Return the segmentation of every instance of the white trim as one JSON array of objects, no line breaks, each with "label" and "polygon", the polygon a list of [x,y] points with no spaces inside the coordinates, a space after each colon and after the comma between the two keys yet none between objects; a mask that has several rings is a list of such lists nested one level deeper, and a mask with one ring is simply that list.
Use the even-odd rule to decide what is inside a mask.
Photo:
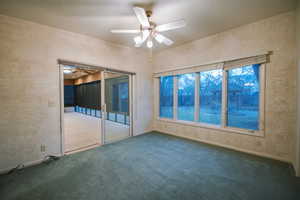
[{"label": "white trim", "polygon": [[105,132],[106,128],[105,129],[106,124],[105,122],[107,119],[107,107],[105,97],[105,92],[106,88],[105,83],[106,85],[105,76],[106,71],[105,73],[105,71],[101,71],[101,80],[102,80],[101,84],[101,88],[102,94],[101,92],[102,113],[101,122],[102,126],[102,130],[101,132],[103,140],[101,141],[103,145],[106,144],[106,130]]},{"label": "white trim", "polygon": [[246,58],[236,59],[238,60],[228,61],[224,62],[224,69],[226,69],[227,70],[241,67],[246,66],[257,64],[267,63],[267,55],[258,55],[260,56],[255,56]]},{"label": "white trim", "polygon": [[132,137],[133,135],[133,125],[134,127],[133,117],[134,113],[133,112],[133,76],[136,76],[134,75],[129,75],[129,84],[128,88],[129,96],[129,119],[130,119],[129,123],[130,127],[130,131],[129,136]]},{"label": "white trim", "polygon": [[135,121],[136,123],[137,117],[138,116],[137,113],[138,108],[137,104],[138,100],[136,93],[137,93],[137,79],[136,75],[133,75],[132,78],[132,125],[131,123],[132,127],[132,136],[134,136],[138,134],[134,131],[137,130],[136,125],[137,124],[133,122]]},{"label": "white trim", "polygon": [[96,143],[96,144],[89,145],[85,147],[81,147],[77,149],[69,151],[67,151],[66,150],[65,155],[69,155],[80,152],[89,150],[100,146],[102,145],[100,143]]},{"label": "white trim", "polygon": [[224,129],[226,127],[227,119],[227,81],[228,71],[224,70],[222,72],[222,102],[221,121],[221,125]]},{"label": "white trim", "polygon": [[105,125],[104,121],[106,117],[106,112],[105,95],[105,76],[104,71],[101,71],[101,81],[102,79],[101,84],[101,117],[100,121],[101,125],[101,144],[104,145],[105,143]]},{"label": "white trim", "polygon": [[204,128],[217,130],[227,132],[240,134],[254,136],[260,137],[264,137],[264,133],[260,131],[251,130],[245,129],[236,128],[232,127],[224,127],[216,125],[209,124],[200,122],[191,121],[175,120],[164,118],[158,118],[155,120],[159,121],[171,123],[183,125],[188,125],[190,126]]},{"label": "white trim", "polygon": [[233,150],[258,156],[271,159],[281,161],[290,164],[292,164],[290,160],[280,157],[264,153],[248,150],[243,149],[229,145],[227,145],[219,143],[206,140],[204,140],[197,138],[193,138],[188,136],[176,135],[170,132],[168,132],[157,130],[153,130],[156,131],[157,131],[161,133],[170,135],[178,137],[187,139],[204,143],[216,146],[222,147]]},{"label": "white trim", "polygon": [[265,134],[265,96],[266,78],[266,64],[261,64],[259,70],[260,70],[259,77],[260,90],[259,97],[259,130],[263,133],[261,134]]},{"label": "white trim", "polygon": [[198,122],[199,120],[200,103],[200,95],[199,97],[200,93],[200,73],[195,73],[195,84],[194,105],[194,121]]},{"label": "white trim", "polygon": [[177,117],[178,112],[177,114],[178,102],[178,76],[173,76],[173,120],[177,120],[178,116]]},{"label": "white trim", "polygon": [[[46,158],[41,158],[41,159],[30,161],[23,163],[22,164],[24,167],[22,169],[36,165],[41,164],[44,160]],[[2,169],[0,169],[0,176],[1,174],[5,174],[7,173],[12,169],[16,167],[17,166],[13,166],[8,168]],[[64,155],[60,154],[55,154],[54,156],[58,157],[62,157]]]},{"label": "white trim", "polygon": [[[121,73],[122,72],[117,72],[111,71],[108,69],[104,71],[101,71],[101,81],[102,79],[101,86],[101,98],[102,116],[101,121],[102,129],[101,133],[102,139],[101,143],[103,144],[107,144],[111,143],[124,139],[128,138],[133,136],[133,102],[132,104],[133,96],[133,90],[134,92],[133,85],[133,75]],[[129,116],[130,120],[129,127],[129,132],[128,136],[112,141],[106,141],[106,130],[107,112],[107,107],[105,95],[106,85],[105,87],[106,81],[105,77],[107,73],[112,73],[117,74],[124,75],[128,76],[128,80],[129,82],[128,86],[129,98]]]},{"label": "white trim", "polygon": [[[204,69],[202,70],[206,71],[209,69],[218,69],[220,64],[220,66],[223,66],[225,62],[237,61],[242,59],[246,59],[265,55],[265,56],[273,54],[272,53],[272,51],[262,51],[262,52],[250,55],[247,55],[243,57],[234,57],[223,60],[211,61],[213,62],[206,63],[202,63],[193,65],[181,66],[173,66],[166,70],[157,71],[153,73],[154,77],[156,78],[160,76],[174,75],[174,72],[177,71],[182,71],[186,70],[190,72],[185,72],[187,73],[191,73],[190,71],[193,70],[191,71],[195,70],[195,72],[199,72],[199,70]],[[219,66],[216,68],[214,68],[214,66]]]},{"label": "white trim", "polygon": [[154,112],[155,116],[160,116],[160,78],[155,78],[154,81],[154,86],[155,94],[156,94],[158,95],[154,95],[155,100],[154,104],[155,102],[155,109],[156,113],[155,114]]},{"label": "white trim", "polygon": [[157,73],[153,73],[155,74],[153,75],[155,78],[163,76],[171,76],[185,74],[198,72],[205,71],[220,69],[223,67],[223,63],[215,63],[213,64],[203,65],[187,67],[188,68],[177,69],[169,71]]},{"label": "white trim", "polygon": [[64,76],[63,65],[59,64],[58,63],[59,73],[59,86],[60,104],[60,141],[61,139],[60,146],[60,151],[61,155],[64,155],[65,151],[65,140],[64,123]]}]

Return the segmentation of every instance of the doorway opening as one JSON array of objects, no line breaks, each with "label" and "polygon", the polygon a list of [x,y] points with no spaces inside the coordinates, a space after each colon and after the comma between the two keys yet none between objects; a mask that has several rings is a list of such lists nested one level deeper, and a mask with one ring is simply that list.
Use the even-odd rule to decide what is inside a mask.
[{"label": "doorway opening", "polygon": [[96,147],[100,145],[118,141],[126,138],[132,136],[132,83],[133,75],[129,73],[123,73],[119,71],[115,71],[104,68],[92,66],[73,64],[59,64],[60,71],[61,111],[61,150],[62,154],[68,154]]},{"label": "doorway opening", "polygon": [[101,120],[100,122],[101,114],[101,85],[100,81],[101,77],[101,71],[98,69],[93,69],[86,67],[82,67],[63,65],[64,89],[64,112],[63,116],[64,120],[64,145],[65,153],[69,153],[79,150],[101,145]]}]

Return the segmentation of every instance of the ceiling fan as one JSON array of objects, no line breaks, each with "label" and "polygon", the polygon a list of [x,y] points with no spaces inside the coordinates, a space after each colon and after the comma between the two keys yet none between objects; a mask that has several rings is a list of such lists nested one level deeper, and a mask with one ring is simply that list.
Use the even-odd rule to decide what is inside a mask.
[{"label": "ceiling fan", "polygon": [[143,8],[139,7],[134,7],[133,9],[140,23],[140,29],[115,29],[111,30],[112,33],[131,34],[139,34],[138,36],[134,37],[135,47],[141,47],[146,40],[148,49],[153,47],[153,39],[155,39],[158,43],[162,43],[168,46],[172,45],[174,42],[170,39],[161,34],[161,32],[163,32],[180,28],[184,27],[186,24],[184,20],[180,20],[160,25],[156,25],[154,22],[150,21],[150,16],[151,18],[152,12],[150,11],[145,11]]}]

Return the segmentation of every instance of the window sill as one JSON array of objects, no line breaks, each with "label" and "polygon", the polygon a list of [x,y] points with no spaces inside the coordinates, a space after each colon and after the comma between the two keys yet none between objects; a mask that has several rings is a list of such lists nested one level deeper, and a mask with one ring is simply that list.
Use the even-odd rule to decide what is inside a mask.
[{"label": "window sill", "polygon": [[188,125],[190,126],[204,128],[211,129],[228,132],[233,133],[248,135],[259,137],[264,137],[264,131],[262,130],[258,131],[235,128],[229,127],[223,127],[215,125],[213,125],[197,122],[185,121],[179,120],[175,120],[164,118],[157,118],[158,121],[161,121],[165,122],[178,124],[183,125]]}]

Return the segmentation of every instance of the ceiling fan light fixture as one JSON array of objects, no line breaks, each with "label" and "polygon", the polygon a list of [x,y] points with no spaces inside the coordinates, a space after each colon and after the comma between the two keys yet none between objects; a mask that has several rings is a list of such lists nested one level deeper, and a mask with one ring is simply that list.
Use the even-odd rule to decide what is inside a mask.
[{"label": "ceiling fan light fixture", "polygon": [[134,40],[136,44],[140,44],[142,41],[142,37],[141,36],[138,36],[134,37]]},{"label": "ceiling fan light fixture", "polygon": [[153,46],[153,41],[152,40],[148,40],[147,42],[147,46],[148,48],[152,48]]},{"label": "ceiling fan light fixture", "polygon": [[184,19],[175,21],[165,24],[158,25],[150,20],[152,13],[151,11],[147,11],[143,8],[135,6],[136,7],[133,7],[134,12],[140,24],[140,29],[114,29],[110,31],[113,33],[118,33],[131,34],[135,33],[140,35],[134,37],[135,47],[141,47],[146,41],[146,45],[149,49],[153,47],[153,39],[155,39],[158,43],[167,45],[168,46],[172,45],[174,42],[170,39],[159,33],[159,32],[163,32],[172,30],[184,27],[186,24]]},{"label": "ceiling fan light fixture", "polygon": [[68,69],[64,69],[64,73],[67,74],[73,73],[72,72],[72,70]]}]

